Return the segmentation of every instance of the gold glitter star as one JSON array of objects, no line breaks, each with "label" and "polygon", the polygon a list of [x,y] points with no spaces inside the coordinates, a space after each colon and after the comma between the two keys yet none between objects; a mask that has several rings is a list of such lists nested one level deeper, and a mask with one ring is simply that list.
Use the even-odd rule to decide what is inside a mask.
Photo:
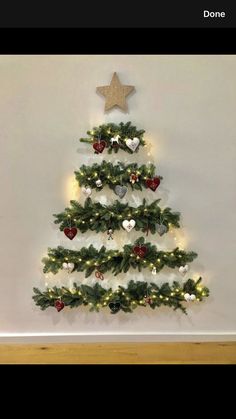
[{"label": "gold glitter star", "polygon": [[97,87],[96,91],[103,95],[106,99],[105,106],[105,111],[109,110],[115,106],[117,106],[123,110],[123,111],[127,112],[128,109],[126,101],[126,96],[127,96],[134,90],[134,86],[122,85],[116,73],[116,72],[112,75],[112,79],[110,85]]}]

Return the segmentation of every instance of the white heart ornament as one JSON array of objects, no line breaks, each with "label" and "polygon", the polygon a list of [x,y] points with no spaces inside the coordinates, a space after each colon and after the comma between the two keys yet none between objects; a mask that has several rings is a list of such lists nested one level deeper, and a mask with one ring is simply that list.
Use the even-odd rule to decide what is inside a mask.
[{"label": "white heart ornament", "polygon": [[132,220],[124,220],[122,223],[123,228],[128,232],[129,232],[134,228],[136,223],[135,220],[131,219]]},{"label": "white heart ornament", "polygon": [[190,297],[191,301],[194,301],[196,298],[197,297],[193,294],[191,294]]},{"label": "white heart ornament", "polygon": [[179,271],[182,276],[183,276],[188,272],[189,268],[189,266],[187,265],[183,266],[180,266]]},{"label": "white heart ornament", "polygon": [[74,263],[68,263],[64,262],[62,266],[63,266],[63,269],[65,269],[69,271],[72,271],[74,268]]},{"label": "white heart ornament", "polygon": [[86,196],[90,196],[92,192],[91,188],[89,187],[82,187],[82,191]]},{"label": "white heart ornament", "polygon": [[191,299],[191,295],[189,293],[185,293],[184,296],[184,297],[186,301],[190,301]]},{"label": "white heart ornament", "polygon": [[138,146],[140,142],[139,138],[136,137],[132,139],[127,139],[126,141],[126,145],[130,150],[135,151]]}]

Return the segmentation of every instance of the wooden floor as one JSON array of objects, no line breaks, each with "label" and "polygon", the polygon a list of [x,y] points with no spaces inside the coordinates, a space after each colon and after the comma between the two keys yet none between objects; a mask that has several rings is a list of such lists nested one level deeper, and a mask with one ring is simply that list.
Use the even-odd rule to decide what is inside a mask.
[{"label": "wooden floor", "polygon": [[22,344],[0,344],[0,364],[236,364],[236,342],[219,342],[199,343],[194,343],[93,343],[87,344],[83,343],[79,344]]}]

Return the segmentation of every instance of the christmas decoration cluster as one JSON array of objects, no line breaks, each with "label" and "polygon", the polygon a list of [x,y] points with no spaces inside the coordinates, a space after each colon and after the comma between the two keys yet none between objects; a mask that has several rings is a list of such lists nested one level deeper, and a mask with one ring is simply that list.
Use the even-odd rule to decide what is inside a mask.
[{"label": "christmas decoration cluster", "polygon": [[[48,249],[48,255],[43,258],[44,268],[44,273],[57,274],[60,270],[68,273],[83,272],[85,278],[93,276],[96,281],[94,286],[74,283],[72,287],[49,287],[44,291],[34,288],[33,301],[43,310],[53,306],[60,313],[65,307],[76,308],[87,305],[90,311],[98,311],[103,308],[109,308],[112,315],[121,311],[126,312],[131,312],[139,306],[149,307],[154,309],[163,305],[171,307],[175,310],[179,309],[186,313],[186,305],[199,302],[209,295],[209,289],[201,284],[202,278],[183,280],[189,270],[189,265],[198,255],[193,251],[188,252],[178,247],[168,251],[158,249],[158,238],[168,233],[170,229],[180,228],[180,214],[168,207],[161,208],[155,195],[163,179],[157,172],[154,164],[140,165],[136,163],[125,164],[121,162],[113,164],[104,160],[100,163],[95,163],[90,166],[83,165],[75,173],[75,178],[85,197],[84,205],[74,200],[70,201],[70,206],[60,213],[54,215],[55,223],[69,240],[79,239],[80,235],[90,230],[96,233],[105,234],[108,241],[113,239],[122,230],[128,235],[133,229],[142,233],[147,237],[141,236],[131,244],[124,245],[122,249],[108,249],[103,245],[99,250],[92,245],[75,250],[70,250],[60,246]],[[146,145],[143,138],[145,131],[139,130],[129,122],[125,124],[121,122],[119,125],[111,123],[102,125],[87,132],[88,137],[79,140],[89,145],[95,156],[105,152],[109,154],[121,151],[131,154],[137,153],[140,149]],[[118,276],[131,270],[143,271],[150,274],[152,278],[165,267],[178,270],[180,281],[166,282],[159,285],[152,281],[129,281],[126,286],[121,284],[115,289],[108,286],[102,286],[106,275]],[[135,192],[147,190],[155,197],[150,203],[143,199],[142,204],[134,207],[124,200],[128,190]],[[106,187],[111,188],[117,198],[109,206],[92,200],[93,193],[99,192]],[[155,245],[147,241],[148,234],[155,236]],[[106,89],[101,91],[106,94]]]}]

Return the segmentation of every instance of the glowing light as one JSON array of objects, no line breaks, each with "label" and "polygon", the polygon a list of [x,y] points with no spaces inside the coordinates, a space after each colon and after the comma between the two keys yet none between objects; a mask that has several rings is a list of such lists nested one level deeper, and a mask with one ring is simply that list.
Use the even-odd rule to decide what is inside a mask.
[{"label": "glowing light", "polygon": [[[64,196],[65,202],[67,202],[71,200],[78,200],[78,197],[79,199],[81,189],[79,188],[78,184],[75,179],[74,175],[68,175],[62,185],[62,189]],[[84,174],[83,172],[81,173],[82,172],[79,173],[83,176]]]}]

